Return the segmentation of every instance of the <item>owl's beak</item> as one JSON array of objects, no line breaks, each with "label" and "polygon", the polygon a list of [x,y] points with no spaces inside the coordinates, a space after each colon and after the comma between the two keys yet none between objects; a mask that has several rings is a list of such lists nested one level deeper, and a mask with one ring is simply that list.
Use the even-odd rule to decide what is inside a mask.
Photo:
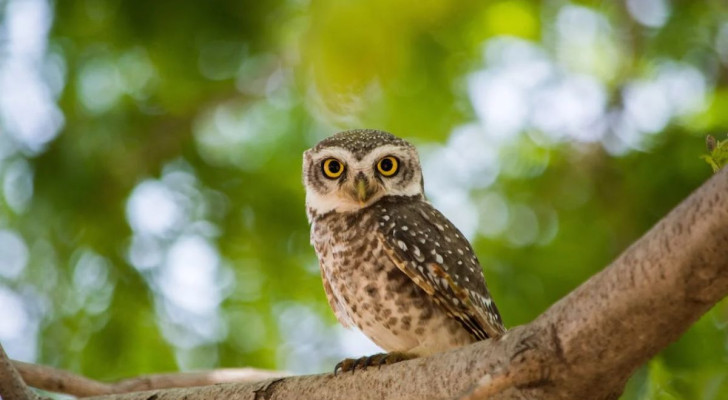
[{"label": "owl's beak", "polygon": [[369,184],[367,179],[363,175],[359,175],[355,178],[354,182],[356,193],[356,198],[360,204],[362,206],[366,205],[367,201],[371,198],[374,193],[373,188]]}]

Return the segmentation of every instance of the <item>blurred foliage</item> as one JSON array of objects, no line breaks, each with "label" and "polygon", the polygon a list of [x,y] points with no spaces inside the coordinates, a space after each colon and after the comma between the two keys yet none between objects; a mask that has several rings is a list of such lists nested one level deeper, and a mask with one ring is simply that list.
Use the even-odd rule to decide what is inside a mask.
[{"label": "blurred foliage", "polygon": [[[471,2],[394,0],[352,1],[318,0],[232,1],[0,0],[0,150],[0,314],[6,313],[0,339],[11,355],[105,379],[179,369],[250,366],[308,372],[330,370],[339,357],[362,351],[361,342],[337,328],[321,287],[316,258],[309,244],[300,174],[302,152],[322,138],[342,129],[367,127],[383,129],[414,141],[422,151],[428,196],[472,238],[493,294],[508,326],[526,323],[610,262],[711,174],[699,159],[706,134],[728,131],[728,6],[724,1],[634,0],[612,2],[515,0]],[[623,399],[728,399],[728,304],[724,301],[700,319],[682,338],[641,369],[629,383]],[[34,86],[44,88],[47,97],[27,99]],[[35,131],[23,128],[53,120]],[[41,42],[37,56],[28,49]]]},{"label": "blurred foliage", "polygon": [[706,138],[706,144],[709,154],[700,156],[711,166],[713,172],[717,172],[723,167],[728,164],[728,139],[724,140],[716,140],[714,136],[708,135]]}]

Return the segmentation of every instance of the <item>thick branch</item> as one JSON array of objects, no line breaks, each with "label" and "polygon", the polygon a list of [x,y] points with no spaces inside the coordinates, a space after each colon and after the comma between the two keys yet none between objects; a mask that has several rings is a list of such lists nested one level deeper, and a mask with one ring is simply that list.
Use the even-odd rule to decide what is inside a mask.
[{"label": "thick branch", "polygon": [[97,381],[62,370],[46,366],[25,363],[18,361],[12,361],[15,367],[28,385],[48,391],[68,394],[80,397],[94,396],[173,388],[203,386],[221,383],[238,383],[255,382],[267,379],[283,377],[290,374],[281,372],[249,368],[229,369],[183,373],[158,374],[141,376],[112,383],[105,383]]},{"label": "thick branch", "polygon": [[24,382],[17,370],[14,367],[1,345],[0,346],[0,397],[5,400],[34,400],[39,398],[36,394],[32,392],[28,386]]},{"label": "thick branch", "polygon": [[213,386],[138,393],[101,397],[107,399],[253,399],[359,399],[380,398],[413,399],[451,399],[464,396],[469,399],[572,399],[576,398],[616,399],[634,370],[683,333],[691,324],[728,293],[728,169],[723,169],[683,202],[610,265],[550,308],[532,323],[514,328],[498,339],[485,341],[442,354],[351,374],[303,376],[272,380],[255,384],[224,384]]},{"label": "thick branch", "polygon": [[685,332],[695,321],[728,293],[728,169],[723,169],[682,203],[621,255],[611,266],[594,276],[548,310],[532,324],[546,331],[554,331],[554,343],[566,367],[555,382],[573,393],[593,393],[595,388],[611,388],[620,392],[625,382],[636,369]]}]

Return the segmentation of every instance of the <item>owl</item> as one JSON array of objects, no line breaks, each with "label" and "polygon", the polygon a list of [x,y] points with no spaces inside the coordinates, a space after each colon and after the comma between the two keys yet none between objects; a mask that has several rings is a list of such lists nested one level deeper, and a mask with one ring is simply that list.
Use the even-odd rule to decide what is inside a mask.
[{"label": "owl", "polygon": [[410,143],[389,133],[375,130],[351,130],[338,133],[322,141],[304,153],[303,169],[307,214],[311,227],[311,241],[319,260],[324,289],[329,303],[340,323],[347,327],[355,326],[374,342],[389,353],[341,361],[334,370],[352,371],[375,364],[381,365],[440,352],[477,341],[502,335],[505,331],[500,314],[487,289],[481,267],[471,245],[459,230],[425,199],[422,172],[417,151]]}]

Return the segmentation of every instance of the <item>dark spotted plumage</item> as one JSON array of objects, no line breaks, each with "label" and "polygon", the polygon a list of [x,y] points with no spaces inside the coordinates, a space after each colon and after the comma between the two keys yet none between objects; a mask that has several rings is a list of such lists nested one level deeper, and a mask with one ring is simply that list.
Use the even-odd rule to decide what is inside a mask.
[{"label": "dark spotted plumage", "polygon": [[374,149],[383,145],[392,145],[412,147],[408,142],[389,133],[371,129],[356,129],[337,133],[327,138],[318,143],[315,147],[311,149],[314,152],[326,147],[339,147],[347,150],[360,159]]},{"label": "dark spotted plumage", "polygon": [[373,208],[379,212],[379,239],[388,243],[386,247],[391,258],[417,285],[434,298],[435,302],[455,318],[477,339],[484,339],[500,335],[504,330],[499,312],[492,300],[486,286],[481,267],[469,243],[458,229],[445,217],[427,202],[422,200],[393,197],[384,197]]},{"label": "dark spotted plumage", "polygon": [[[370,130],[357,130],[340,133],[322,141],[304,154],[304,178],[307,194],[307,210],[311,225],[311,241],[319,258],[325,291],[331,306],[340,322],[346,326],[356,326],[385,350],[418,355],[427,355],[505,333],[500,315],[487,290],[481,267],[469,243],[451,222],[428,203],[424,198],[421,169],[416,151],[409,143],[388,133]],[[345,166],[345,173],[335,179],[324,176],[320,168],[321,162],[334,157]],[[389,156],[398,158],[400,171],[389,178],[376,170],[377,161]]]}]

